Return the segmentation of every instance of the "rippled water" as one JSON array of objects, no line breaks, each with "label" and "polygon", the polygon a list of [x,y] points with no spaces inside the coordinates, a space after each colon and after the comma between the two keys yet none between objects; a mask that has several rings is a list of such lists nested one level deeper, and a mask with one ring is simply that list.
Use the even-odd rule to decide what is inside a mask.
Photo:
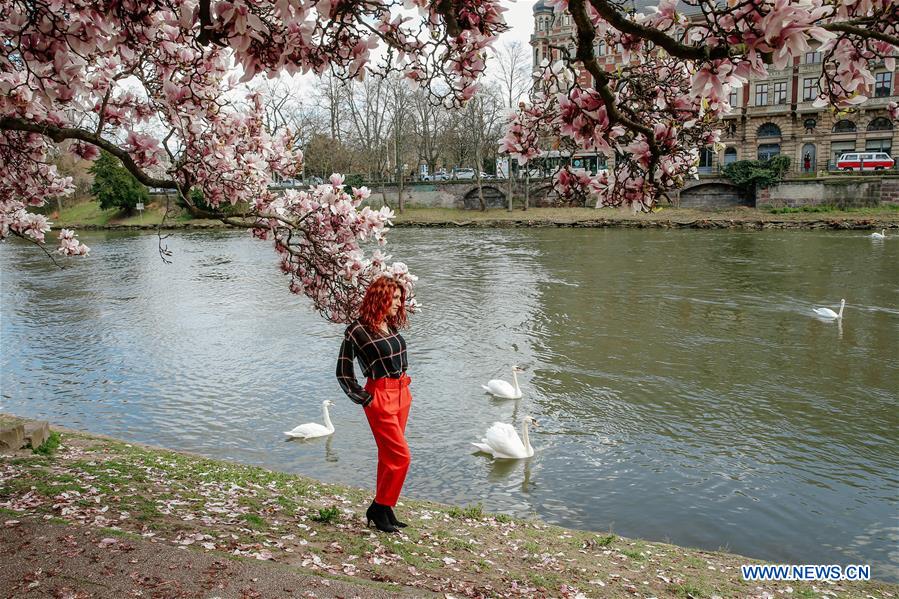
[{"label": "rippled water", "polygon": [[[420,275],[419,296],[425,307],[407,334],[414,401],[408,434],[414,461],[405,490],[409,496],[463,504],[481,501],[488,510],[542,517],[550,522],[715,549],[719,547],[780,563],[871,563],[875,578],[899,581],[899,408],[899,239],[873,243],[861,233],[620,230],[422,230],[394,230],[391,251]],[[336,482],[373,487],[375,450],[362,410],[342,396],[332,373],[342,328],[322,322],[302,299],[288,293],[270,246],[239,232],[179,233],[168,241],[176,256],[170,266],[159,261],[155,235],[83,233],[92,255],[60,272],[31,247],[14,243],[1,245],[2,410],[115,436],[263,465]],[[496,419],[519,424],[526,413],[537,417],[541,427],[531,436],[538,453],[526,462],[492,462],[469,446]],[[331,413],[338,432],[326,440],[287,443],[280,432],[320,417],[319,403],[326,397],[338,401]],[[525,366],[522,401],[497,401],[484,395],[479,384],[506,372],[512,362]],[[848,301],[842,326],[810,316],[812,305],[837,305],[842,296]]]}]

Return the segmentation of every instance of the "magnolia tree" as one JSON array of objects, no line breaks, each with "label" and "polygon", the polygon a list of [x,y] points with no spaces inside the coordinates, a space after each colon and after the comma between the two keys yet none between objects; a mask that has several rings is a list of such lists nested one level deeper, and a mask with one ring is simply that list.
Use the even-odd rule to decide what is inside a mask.
[{"label": "magnolia tree", "polygon": [[[434,104],[458,108],[473,96],[484,71],[487,48],[506,29],[499,0],[0,0],[0,239],[14,234],[43,246],[51,223],[27,209],[72,191],[72,181],[56,172],[52,161],[62,150],[92,160],[106,149],[145,185],[174,191],[192,214],[250,227],[255,236],[272,240],[293,292],[307,295],[326,318],[343,322],[352,316],[366,282],[385,271],[396,275],[411,291],[415,277],[380,253],[364,254],[365,242],[384,243],[390,210],[358,209],[368,190],[345,190],[339,175],[314,190],[277,194],[267,188],[273,176],[292,177],[303,165],[295,131],[266,129],[264,100],[245,85],[253,78],[310,72],[350,79],[398,73],[427,92]],[[597,195],[602,203],[646,207],[689,175],[696,162],[696,147],[716,141],[713,122],[728,111],[728,90],[772,68],[783,68],[815,43],[826,57],[820,102],[851,109],[873,87],[872,64],[881,61],[891,70],[897,53],[899,8],[894,0],[736,0],[725,2],[687,0],[698,16],[685,20],[674,1],[666,0],[647,14],[631,14],[616,0],[547,0],[557,12],[569,11],[577,27],[577,50],[565,60],[544,68],[530,102],[511,118],[502,148],[523,162],[540,154],[544,139],[617,157],[613,173],[595,178],[567,170],[557,174],[557,186],[563,194]],[[600,68],[593,50],[598,39],[624,47],[626,64],[613,74]],[[71,230],[58,232],[60,255],[80,255],[88,251]],[[579,85],[573,74],[581,66],[593,76],[590,88]]]},{"label": "magnolia tree", "polygon": [[[265,112],[259,93],[242,93],[242,84],[255,76],[329,71],[345,79],[400,71],[413,83],[430,88],[436,100],[452,107],[471,97],[484,67],[484,48],[506,27],[495,2],[364,1],[330,0],[309,1],[117,0],[4,0],[0,5],[0,238],[15,235],[43,245],[51,223],[26,209],[72,191],[72,180],[59,175],[51,162],[60,144],[85,159],[96,159],[102,149],[117,157],[144,185],[175,191],[193,215],[249,225],[256,236],[273,240],[292,291],[310,296],[321,313],[335,322],[350,319],[367,281],[387,271],[405,283],[413,310],[413,278],[400,263],[390,265],[380,252],[367,258],[361,248],[366,239],[383,243],[391,211],[357,210],[367,190],[344,191],[340,175],[314,190],[277,195],[267,188],[273,175],[292,177],[301,167],[302,156],[288,128],[272,133],[265,128]],[[69,229],[60,231],[58,252],[64,255],[86,254],[88,250]],[[228,204],[248,207],[244,213],[222,210]]]},{"label": "magnolia tree", "polygon": [[[683,185],[685,177],[695,175],[699,149],[718,143],[717,123],[733,109],[727,102],[731,90],[745,85],[751,76],[764,79],[769,69],[783,69],[813,49],[823,54],[823,71],[816,106],[849,111],[872,93],[875,81],[871,68],[881,64],[893,72],[899,49],[899,3],[893,0],[663,0],[643,13],[628,12],[615,0],[545,0],[555,13],[569,12],[576,27],[576,50],[571,54],[566,46],[556,47],[564,59],[542,65],[530,99],[511,118],[501,148],[524,163],[542,154],[541,144],[552,143],[570,151],[589,150],[615,158],[614,170],[593,176],[563,167],[555,175],[554,186],[561,196],[579,200],[595,195],[598,205],[627,205],[646,210],[661,196]],[[611,73],[598,63],[595,48],[600,42],[623,49],[622,65]],[[590,73],[591,86],[578,84],[578,71]],[[892,119],[899,118],[896,102],[888,106]]]}]

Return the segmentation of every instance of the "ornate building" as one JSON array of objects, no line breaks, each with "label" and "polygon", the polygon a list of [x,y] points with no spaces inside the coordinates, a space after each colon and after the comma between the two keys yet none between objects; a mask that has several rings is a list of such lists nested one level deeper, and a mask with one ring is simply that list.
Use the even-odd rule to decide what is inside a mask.
[{"label": "ornate building", "polygon": [[[899,155],[899,131],[887,117],[886,107],[889,102],[899,100],[897,88],[897,72],[888,71],[882,66],[875,70],[876,83],[872,96],[851,114],[839,115],[828,107],[817,108],[812,105],[818,94],[818,82],[822,68],[820,52],[809,52],[789,68],[779,71],[770,71],[768,79],[750,80],[747,85],[731,94],[730,102],[735,110],[723,119],[722,138],[725,148],[716,153],[710,148],[702,149],[700,159],[700,172],[712,172],[716,167],[740,160],[765,158],[780,154],[790,156],[793,171],[820,171],[835,168],[835,163],[841,154],[850,151],[884,151],[892,155]],[[573,23],[569,14],[557,15],[540,0],[533,7],[535,26],[531,41],[535,66],[545,59],[552,61],[560,58],[558,47],[568,47],[573,56],[575,45]],[[599,42],[595,49],[599,62],[608,71],[614,71],[621,60],[620,48],[608,48],[605,42]],[[642,10],[657,3],[652,0],[631,0],[633,10]],[[595,158],[575,154],[574,158],[590,169],[597,164]],[[582,85],[590,85],[593,77],[583,71],[578,78]]]}]

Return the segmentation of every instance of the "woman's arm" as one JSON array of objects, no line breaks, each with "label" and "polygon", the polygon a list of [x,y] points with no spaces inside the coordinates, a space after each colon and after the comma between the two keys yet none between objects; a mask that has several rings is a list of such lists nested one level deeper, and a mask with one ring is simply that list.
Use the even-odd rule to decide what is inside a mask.
[{"label": "woman's arm", "polygon": [[355,344],[348,329],[341,345],[337,362],[336,375],[338,382],[345,393],[352,401],[365,407],[372,401],[372,395],[360,386],[356,378],[354,369],[355,349]]}]

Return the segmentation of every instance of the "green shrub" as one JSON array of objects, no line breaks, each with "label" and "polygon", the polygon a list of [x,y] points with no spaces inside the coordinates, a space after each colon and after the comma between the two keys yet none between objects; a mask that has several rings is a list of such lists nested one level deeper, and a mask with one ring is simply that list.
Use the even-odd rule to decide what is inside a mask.
[{"label": "green shrub", "polygon": [[352,187],[358,188],[363,186],[365,182],[363,176],[360,174],[349,174],[344,176],[344,189],[346,193],[352,194]]},{"label": "green shrub", "polygon": [[61,437],[60,433],[53,431],[45,441],[38,448],[32,448],[33,453],[48,456],[52,455],[57,450],[60,445]]},{"label": "green shrub", "polygon": [[731,180],[747,197],[754,198],[757,189],[771,186],[780,182],[789,170],[790,160],[789,156],[779,155],[764,161],[752,160],[737,161],[726,166],[723,171],[724,176]]},{"label": "green shrub", "polygon": [[132,214],[138,203],[146,203],[149,198],[148,190],[122,165],[118,158],[104,151],[88,171],[94,175],[94,180],[91,190],[93,195],[99,202],[101,209],[106,210],[115,208],[123,211],[127,214]]},{"label": "green shrub", "polygon": [[324,523],[332,523],[338,520],[340,512],[337,507],[331,507],[327,508],[320,508],[317,514],[310,516],[313,521]]},{"label": "green shrub", "polygon": [[472,519],[478,520],[484,518],[485,514],[481,503],[476,503],[478,504],[471,505],[464,508],[452,507],[448,510],[448,514],[453,518]]}]

